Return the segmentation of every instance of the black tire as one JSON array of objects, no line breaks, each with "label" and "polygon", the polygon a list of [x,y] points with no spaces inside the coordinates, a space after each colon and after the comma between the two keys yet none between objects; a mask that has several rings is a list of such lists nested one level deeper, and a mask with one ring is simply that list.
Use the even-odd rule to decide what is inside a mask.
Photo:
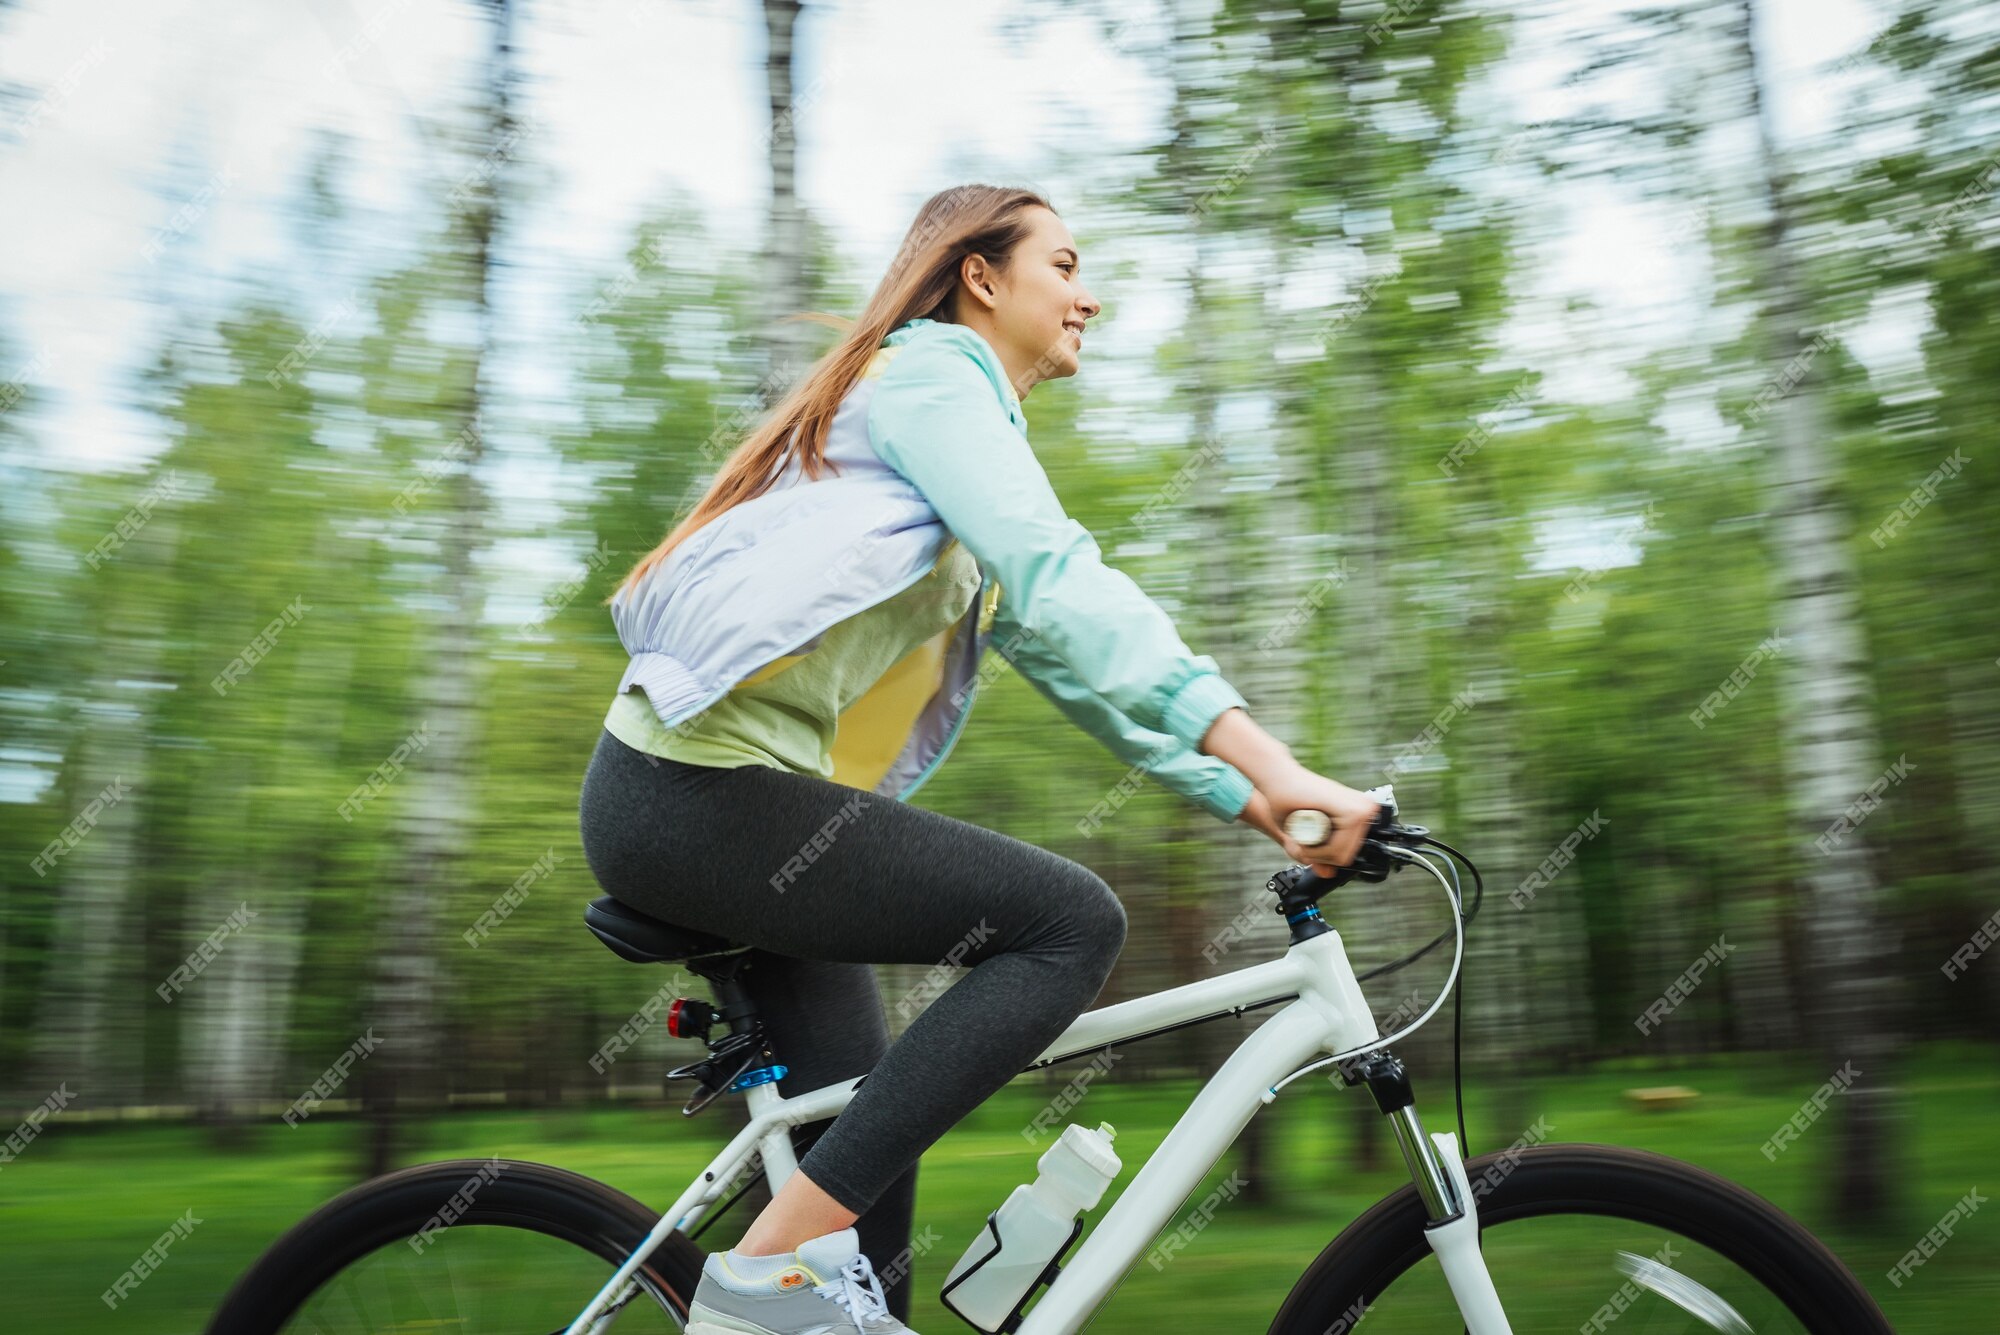
[{"label": "black tire", "polygon": [[[332,1276],[385,1245],[415,1236],[437,1217],[447,1201],[483,1169],[491,1173],[495,1160],[458,1160],[419,1165],[367,1181],[334,1198],[284,1234],[237,1280],[207,1328],[208,1335],[265,1335],[278,1331]],[[497,1173],[481,1184],[455,1222],[529,1230],[573,1244],[614,1266],[621,1264],[657,1223],[659,1215],[627,1195],[581,1175],[538,1164],[499,1159]],[[634,1277],[683,1324],[705,1254],[678,1230],[657,1247]]]},{"label": "black tire", "polygon": [[[1478,1203],[1481,1230],[1516,1220],[1563,1215],[1603,1216],[1670,1230],[1723,1256],[1766,1287],[1813,1335],[1894,1335],[1878,1305],[1834,1253],[1779,1208],[1755,1194],[1695,1166],[1649,1152],[1617,1147],[1575,1144],[1534,1147],[1515,1153],[1516,1163]],[[1269,1329],[1271,1335],[1323,1335],[1342,1314],[1370,1308],[1399,1277],[1432,1253],[1423,1231],[1427,1216],[1413,1186],[1406,1186],[1372,1206],[1322,1251],[1291,1291]],[[1502,1159],[1497,1153],[1469,1160],[1466,1175],[1475,1183]]]}]

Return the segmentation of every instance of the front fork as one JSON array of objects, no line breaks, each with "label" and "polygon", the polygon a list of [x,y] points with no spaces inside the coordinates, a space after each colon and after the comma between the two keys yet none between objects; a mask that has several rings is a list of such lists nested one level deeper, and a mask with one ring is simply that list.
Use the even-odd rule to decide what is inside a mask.
[{"label": "front fork", "polygon": [[1389,1117],[1400,1149],[1427,1213],[1426,1237],[1439,1262],[1470,1335],[1512,1335],[1480,1249],[1476,1200],[1469,1184],[1456,1136],[1449,1132],[1426,1135],[1414,1106],[1410,1084],[1403,1063],[1383,1049],[1366,1057],[1348,1080],[1367,1084],[1381,1112]]}]

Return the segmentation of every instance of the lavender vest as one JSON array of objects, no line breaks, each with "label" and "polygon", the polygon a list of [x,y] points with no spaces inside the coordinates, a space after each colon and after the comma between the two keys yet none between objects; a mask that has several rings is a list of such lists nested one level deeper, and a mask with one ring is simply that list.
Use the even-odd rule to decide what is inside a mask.
[{"label": "lavender vest", "polygon": [[[610,606],[619,639],[631,657],[617,689],[642,686],[655,713],[667,729],[691,720],[743,679],[778,656],[808,652],[830,627],[910,587],[931,569],[952,537],[919,490],[875,455],[868,429],[868,409],[878,376],[916,329],[908,323],[895,331],[838,407],[829,431],[825,458],[837,466],[814,481],[789,460],[770,489],[708,522],[642,579],[617,595]],[[979,595],[958,624],[942,633],[941,678],[885,773],[860,772],[843,764],[839,735],[833,750],[836,780],[903,801],[915,793],[950,752],[970,710],[999,595],[998,584],[984,575]],[[1017,399],[1006,403],[1011,421],[1026,435],[1026,424]],[[862,713],[866,695],[850,709]]]}]

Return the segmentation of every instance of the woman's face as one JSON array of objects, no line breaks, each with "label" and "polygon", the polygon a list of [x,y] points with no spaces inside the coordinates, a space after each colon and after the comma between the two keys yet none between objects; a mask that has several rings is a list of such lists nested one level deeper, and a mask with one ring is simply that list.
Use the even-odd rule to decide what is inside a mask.
[{"label": "woman's face", "polygon": [[997,272],[976,257],[966,261],[965,276],[970,290],[960,294],[960,309],[969,317],[961,322],[975,325],[991,341],[1013,380],[1017,394],[1025,395],[1035,383],[1078,373],[1084,326],[1101,309],[1082,280],[1076,242],[1059,216],[1046,208],[1030,209],[1031,232],[1014,249],[1006,272]]}]

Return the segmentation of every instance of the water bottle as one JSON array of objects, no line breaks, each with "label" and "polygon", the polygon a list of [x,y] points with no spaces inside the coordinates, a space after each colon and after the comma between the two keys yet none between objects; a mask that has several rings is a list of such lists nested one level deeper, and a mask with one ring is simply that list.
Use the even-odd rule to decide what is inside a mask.
[{"label": "water bottle", "polygon": [[1013,1328],[1009,1321],[1081,1230],[1081,1214],[1095,1206],[1122,1166],[1110,1143],[1116,1130],[1104,1121],[1094,1130],[1072,1123],[1039,1159],[1037,1180],[1014,1189],[949,1273],[940,1296],[946,1306],[977,1329],[991,1333]]}]

